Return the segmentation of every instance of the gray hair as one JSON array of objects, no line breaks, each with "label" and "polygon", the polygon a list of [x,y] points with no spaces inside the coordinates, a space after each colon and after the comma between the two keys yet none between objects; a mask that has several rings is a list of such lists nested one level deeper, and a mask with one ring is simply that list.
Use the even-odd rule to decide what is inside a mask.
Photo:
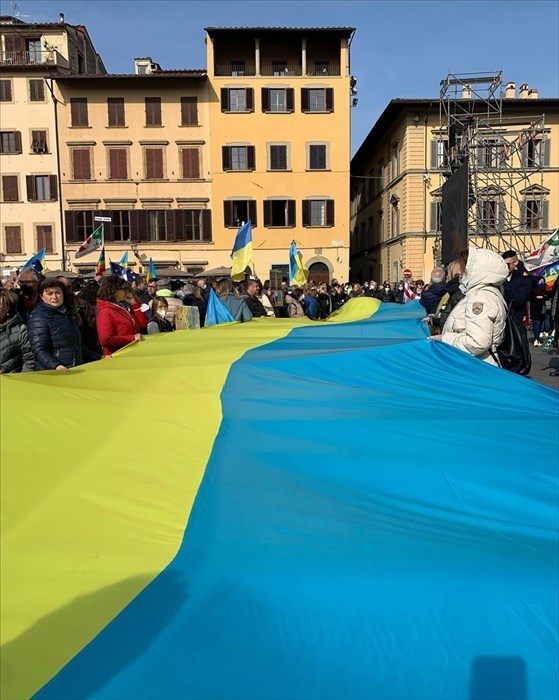
[{"label": "gray hair", "polygon": [[435,283],[440,282],[445,280],[446,276],[446,270],[440,266],[433,269],[431,273],[431,283]]}]

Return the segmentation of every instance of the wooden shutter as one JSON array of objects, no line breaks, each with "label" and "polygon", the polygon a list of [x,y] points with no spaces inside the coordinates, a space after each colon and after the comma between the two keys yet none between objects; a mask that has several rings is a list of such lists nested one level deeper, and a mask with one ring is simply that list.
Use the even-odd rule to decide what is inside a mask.
[{"label": "wooden shutter", "polygon": [[15,202],[19,201],[18,184],[18,179],[17,175],[3,175],[2,178],[3,202]]},{"label": "wooden shutter", "polygon": [[334,93],[333,88],[325,88],[325,103],[326,111],[333,112],[334,110]]},{"label": "wooden shutter", "polygon": [[12,89],[11,80],[0,80],[0,101],[12,101]]},{"label": "wooden shutter", "polygon": [[335,226],[335,218],[334,214],[335,210],[335,200],[331,199],[326,201],[326,226]]},{"label": "wooden shutter", "polygon": [[200,179],[199,154],[199,148],[182,148],[182,179]]},{"label": "wooden shutter", "polygon": [[29,91],[30,101],[44,101],[45,97],[44,92],[44,81],[41,79],[33,79],[29,81]]},{"label": "wooden shutter", "polygon": [[224,171],[227,171],[231,169],[231,161],[230,146],[222,146],[222,166]]},{"label": "wooden shutter", "polygon": [[542,142],[543,156],[542,162],[544,167],[550,167],[551,142],[549,138],[544,138]]},{"label": "wooden shutter", "polygon": [[255,228],[257,227],[257,203],[253,200],[248,200],[248,210],[249,218],[251,221],[252,227]]},{"label": "wooden shutter", "polygon": [[272,201],[268,200],[264,200],[264,226],[267,227],[271,226],[272,216]]},{"label": "wooden shutter", "polygon": [[526,228],[527,226],[527,205],[526,201],[524,201],[520,203],[520,224],[522,228]]},{"label": "wooden shutter", "polygon": [[186,238],[185,234],[184,217],[184,212],[181,210],[176,210],[173,212],[174,216],[174,240],[178,241],[182,241]]},{"label": "wooden shutter", "polygon": [[228,200],[223,201],[224,209],[224,227],[230,227],[233,225],[232,216],[232,201]]},{"label": "wooden shutter", "polygon": [[15,151],[16,154],[21,154],[22,152],[22,145],[21,132],[17,131],[14,131],[14,135]]},{"label": "wooden shutter", "polygon": [[65,239],[67,243],[77,242],[77,233],[75,223],[75,213],[72,211],[65,211]]},{"label": "wooden shutter", "polygon": [[545,199],[542,203],[542,229],[548,229],[549,227],[549,201]]},{"label": "wooden shutter", "polygon": [[108,127],[125,127],[125,117],[124,98],[116,97],[116,98],[107,98],[108,120]]},{"label": "wooden shutter", "polygon": [[527,142],[523,144],[521,151],[521,165],[524,169],[528,167],[528,144]]},{"label": "wooden shutter", "polygon": [[437,169],[438,165],[437,163],[438,157],[438,141],[435,139],[431,141],[431,169]]},{"label": "wooden shutter", "polygon": [[301,88],[301,111],[304,112],[308,112],[309,110],[309,89],[307,88]]},{"label": "wooden shutter", "polygon": [[88,127],[88,105],[87,98],[70,98],[71,108],[71,123],[72,127]]},{"label": "wooden shutter", "polygon": [[58,181],[56,175],[49,175],[49,179],[50,199],[49,201],[58,201]]},{"label": "wooden shutter", "polygon": [[72,149],[73,173],[73,179],[78,180],[90,180],[91,176],[90,153],[89,149]]},{"label": "wooden shutter", "polygon": [[306,227],[310,226],[310,204],[311,206],[310,200],[302,200],[302,226]]},{"label": "wooden shutter", "polygon": [[37,226],[36,230],[37,234],[37,250],[42,250],[42,248],[46,248],[46,253],[53,253],[53,245],[52,226]]},{"label": "wooden shutter", "polygon": [[22,254],[21,226],[5,226],[5,236],[6,254]]},{"label": "wooden shutter", "polygon": [[498,230],[500,234],[504,231],[505,227],[506,206],[504,200],[500,199],[502,200],[497,200],[498,212]]},{"label": "wooden shutter", "polygon": [[161,115],[161,98],[157,97],[146,97],[145,100],[146,122],[146,126],[162,126]]},{"label": "wooden shutter", "polygon": [[296,225],[296,204],[295,200],[288,200],[287,205],[288,203],[288,220],[287,225],[293,227]]},{"label": "wooden shutter", "polygon": [[175,231],[175,210],[167,210],[165,213],[166,240],[171,242],[176,240]]},{"label": "wooden shutter", "polygon": [[201,213],[202,215],[202,241],[212,241],[212,226],[211,209],[203,209]]},{"label": "wooden shutter", "polygon": [[430,231],[437,231],[437,211],[439,203],[433,200],[430,205]]},{"label": "wooden shutter", "polygon": [[148,148],[146,151],[146,179],[163,179],[163,150],[160,148]]},{"label": "wooden shutter", "polygon": [[36,196],[35,177],[31,175],[27,175],[26,177],[27,197],[28,201],[36,201]]},{"label": "wooden shutter", "polygon": [[293,112],[294,110],[294,89],[292,88],[287,88],[286,91],[286,111],[289,112]]},{"label": "wooden shutter", "polygon": [[128,179],[127,166],[127,152],[125,148],[111,148],[109,151],[109,179],[122,180]]},{"label": "wooden shutter", "polygon": [[198,126],[197,100],[197,96],[191,96],[189,97],[181,97],[181,126]]},{"label": "wooden shutter", "polygon": [[253,146],[247,146],[247,164],[248,170],[255,170],[255,147]]},{"label": "wooden shutter", "polygon": [[144,210],[132,210],[129,212],[130,234],[130,239],[133,241],[149,241],[149,212]]},{"label": "wooden shutter", "polygon": [[225,88],[221,88],[221,110],[222,112],[227,111],[229,111],[230,107],[229,93],[229,89]]},{"label": "wooden shutter", "polygon": [[253,111],[254,99],[254,93],[253,88],[246,88],[246,111],[251,112]]},{"label": "wooden shutter", "polygon": [[264,112],[268,112],[270,108],[270,102],[269,89],[267,88],[262,88],[261,91],[262,111]]}]

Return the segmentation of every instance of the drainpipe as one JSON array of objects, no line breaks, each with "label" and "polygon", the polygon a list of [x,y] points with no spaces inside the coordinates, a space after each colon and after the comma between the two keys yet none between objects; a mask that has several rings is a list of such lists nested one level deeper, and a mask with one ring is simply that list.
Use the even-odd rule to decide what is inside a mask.
[{"label": "drainpipe", "polygon": [[56,150],[57,170],[58,190],[59,212],[61,239],[61,244],[60,248],[62,256],[61,267],[62,271],[66,271],[66,257],[65,242],[64,219],[61,181],[60,148],[58,121],[58,111],[57,113],[58,99],[54,96],[53,84],[53,80],[51,77],[49,82],[46,78],[45,80],[53,101],[54,111],[55,137]]}]

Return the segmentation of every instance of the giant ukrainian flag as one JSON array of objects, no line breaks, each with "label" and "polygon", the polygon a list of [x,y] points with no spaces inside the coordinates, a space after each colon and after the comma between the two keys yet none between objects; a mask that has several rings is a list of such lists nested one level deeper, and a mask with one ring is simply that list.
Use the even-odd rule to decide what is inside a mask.
[{"label": "giant ukrainian flag", "polygon": [[110,358],[63,374],[52,372],[0,377],[2,396],[2,698],[79,699],[309,699],[442,700],[494,698],[557,698],[557,392],[490,366],[450,346],[428,340],[418,303],[399,306],[364,298],[349,301],[329,323],[271,319],[154,336]]}]

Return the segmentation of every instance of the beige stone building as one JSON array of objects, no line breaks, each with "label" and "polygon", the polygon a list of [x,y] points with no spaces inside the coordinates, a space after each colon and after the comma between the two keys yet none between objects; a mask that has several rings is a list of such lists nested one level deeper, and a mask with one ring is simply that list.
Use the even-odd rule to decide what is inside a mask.
[{"label": "beige stone building", "polygon": [[[388,105],[352,159],[351,168],[351,280],[400,280],[404,268],[412,269],[413,277],[427,279],[434,264],[440,260],[441,188],[445,181],[446,133],[441,127],[439,99],[394,99]],[[524,86],[516,97],[513,84],[509,84],[506,97],[502,100],[502,139],[513,139],[530,127],[536,117],[543,115],[543,127],[529,143],[526,139],[519,151],[510,154],[512,166],[507,168],[507,183],[496,159],[498,145],[492,136],[487,138],[478,168],[479,178],[485,177],[485,185],[478,198],[481,230],[470,235],[472,244],[502,250],[513,248],[525,255],[559,225],[559,99],[537,99],[537,92]]]},{"label": "beige stone building", "polygon": [[60,268],[64,261],[63,227],[58,153],[57,120],[63,110],[53,97],[56,93],[55,77],[81,73],[101,74],[105,69],[84,27],[66,24],[62,15],[59,23],[29,24],[12,17],[0,17],[0,141],[1,213],[0,266],[4,271],[18,268],[34,253],[45,246],[47,253],[47,266],[52,269]]}]

